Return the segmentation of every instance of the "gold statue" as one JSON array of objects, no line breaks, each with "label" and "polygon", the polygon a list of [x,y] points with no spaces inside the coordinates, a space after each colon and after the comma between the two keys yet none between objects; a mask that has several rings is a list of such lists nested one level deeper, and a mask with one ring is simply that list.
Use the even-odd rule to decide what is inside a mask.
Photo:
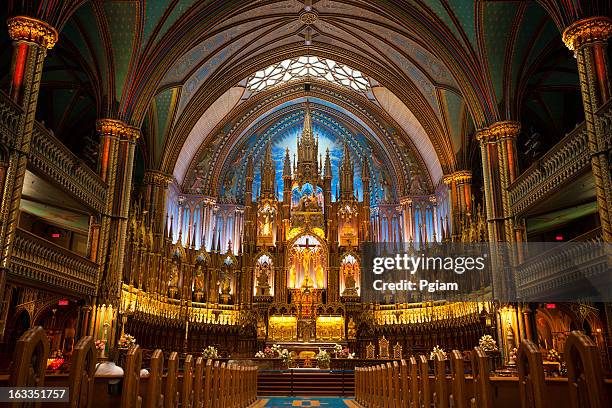
[{"label": "gold statue", "polygon": [[348,328],[347,335],[348,340],[355,340],[357,332],[356,331],[356,325],[354,321],[353,317],[350,317],[348,324]]},{"label": "gold statue", "polygon": [[315,272],[317,287],[318,289],[324,288],[325,284],[325,277],[323,267],[319,264],[316,268],[316,272]]},{"label": "gold statue", "polygon": [[289,287],[291,288],[295,288],[296,286],[296,272],[295,267],[293,264],[290,268],[289,275]]}]

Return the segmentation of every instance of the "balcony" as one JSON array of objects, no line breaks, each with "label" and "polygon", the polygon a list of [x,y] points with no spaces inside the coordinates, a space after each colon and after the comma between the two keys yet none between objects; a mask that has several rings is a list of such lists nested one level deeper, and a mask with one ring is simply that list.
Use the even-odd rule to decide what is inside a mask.
[{"label": "balcony", "polygon": [[583,123],[567,135],[535,163],[522,173],[509,188],[509,196],[512,213],[516,215],[525,213],[533,207],[561,190],[561,188],[582,175],[590,168],[590,160],[586,127]]},{"label": "balcony", "polygon": [[[31,151],[28,162],[28,167],[36,173],[43,176],[62,188],[75,198],[96,212],[101,213],[103,211],[107,186],[94,171],[68,149],[55,137],[39,123],[35,121],[31,144]],[[0,132],[2,136],[2,142],[9,146],[11,136],[17,130],[21,109],[9,99],[5,93],[0,92]]]},{"label": "balcony", "polygon": [[98,268],[97,264],[70,251],[24,230],[18,229],[16,235],[11,258],[11,274],[18,280],[36,281],[41,284],[51,286],[59,289],[72,291],[76,294],[94,296],[96,291]]},{"label": "balcony", "polygon": [[587,296],[582,298],[581,294],[592,292],[594,287],[601,296],[611,295],[605,291],[610,290],[610,279],[608,261],[610,248],[609,244],[604,244],[600,227],[582,235],[572,240],[531,257],[516,268],[516,279],[518,298],[530,301],[567,301],[590,300]]},{"label": "balcony", "polygon": [[1,141],[5,146],[9,146],[12,138],[17,130],[22,109],[9,98],[4,92],[0,91],[0,135]]}]

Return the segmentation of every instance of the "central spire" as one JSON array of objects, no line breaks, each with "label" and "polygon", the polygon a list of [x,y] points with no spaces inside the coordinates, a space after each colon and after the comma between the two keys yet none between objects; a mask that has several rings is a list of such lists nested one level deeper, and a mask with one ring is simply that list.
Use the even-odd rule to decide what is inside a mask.
[{"label": "central spire", "polygon": [[306,99],[306,104],[304,118],[304,122],[301,137],[297,141],[297,174],[298,182],[302,184],[307,182],[316,185],[319,178],[318,169],[319,171],[318,154],[318,138],[315,140],[312,129],[312,121],[309,101]]}]

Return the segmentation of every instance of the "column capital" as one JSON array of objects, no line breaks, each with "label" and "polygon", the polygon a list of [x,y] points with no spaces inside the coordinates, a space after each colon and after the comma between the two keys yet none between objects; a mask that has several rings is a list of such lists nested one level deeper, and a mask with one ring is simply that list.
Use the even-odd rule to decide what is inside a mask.
[{"label": "column capital", "polygon": [[16,16],[8,19],[7,22],[8,30],[10,38],[14,41],[26,41],[35,43],[47,49],[52,49],[58,40],[58,34],[57,30],[46,22],[34,18],[23,16]]},{"label": "column capital", "polygon": [[443,182],[446,184],[451,184],[452,182],[467,183],[471,182],[472,176],[472,172],[468,170],[458,170],[443,177]]},{"label": "column capital", "polygon": [[163,187],[167,187],[173,180],[173,176],[162,172],[158,170],[149,169],[145,171],[144,178],[144,184],[151,184],[158,185]]},{"label": "column capital", "polygon": [[483,142],[493,142],[505,138],[515,138],[519,135],[521,127],[520,122],[514,121],[500,121],[494,123],[487,128],[481,129],[477,131],[476,136],[477,140]]},{"label": "column capital", "polygon": [[570,51],[575,51],[584,45],[596,42],[603,42],[608,40],[612,35],[612,19],[608,17],[600,16],[580,20],[574,23],[565,29],[562,35],[563,41]]},{"label": "column capital", "polygon": [[140,133],[139,129],[133,126],[128,125],[124,122],[119,120],[106,118],[96,120],[96,130],[101,134],[114,136],[128,139],[135,140],[139,137]]}]

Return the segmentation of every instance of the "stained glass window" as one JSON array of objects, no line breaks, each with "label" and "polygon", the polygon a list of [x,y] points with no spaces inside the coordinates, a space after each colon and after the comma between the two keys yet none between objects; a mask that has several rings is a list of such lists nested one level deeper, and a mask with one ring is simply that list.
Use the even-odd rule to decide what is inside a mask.
[{"label": "stained glass window", "polygon": [[257,72],[247,79],[247,88],[252,91],[257,92],[267,88],[288,82],[292,80],[310,77],[323,80],[349,88],[355,91],[363,93],[369,91],[369,81],[361,72],[335,61],[315,56],[303,56],[295,58],[284,60]]}]

